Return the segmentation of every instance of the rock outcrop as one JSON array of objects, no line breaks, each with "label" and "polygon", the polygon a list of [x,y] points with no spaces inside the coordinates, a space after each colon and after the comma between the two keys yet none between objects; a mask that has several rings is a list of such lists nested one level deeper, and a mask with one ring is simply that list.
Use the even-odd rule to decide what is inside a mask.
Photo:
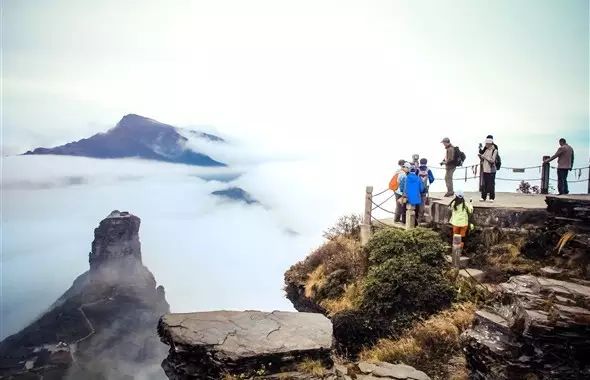
[{"label": "rock outcrop", "polygon": [[265,376],[297,370],[297,365],[305,360],[317,360],[327,367],[331,367],[332,326],[330,321],[322,315],[310,313],[243,311],[218,311],[182,314],[168,314],[162,317],[158,325],[158,332],[162,341],[170,346],[169,355],[162,365],[169,379],[220,379],[222,375],[227,374],[238,376]]},{"label": "rock outcrop", "polygon": [[508,282],[500,285],[501,301],[491,309],[477,311],[473,328],[464,332],[465,352],[472,379],[575,379],[590,378],[590,287],[576,283],[526,275],[512,277]]},{"label": "rock outcrop", "polygon": [[165,376],[158,363],[166,356],[166,347],[159,342],[155,328],[161,315],[169,312],[169,306],[165,299],[163,287],[156,287],[154,276],[142,263],[139,236],[140,218],[125,212],[113,211],[95,230],[95,237],[89,257],[90,270],[77,278],[71,287],[43,315],[20,332],[5,339],[0,345],[0,377],[10,379],[107,379],[111,380],[140,378],[145,379],[161,379]]}]

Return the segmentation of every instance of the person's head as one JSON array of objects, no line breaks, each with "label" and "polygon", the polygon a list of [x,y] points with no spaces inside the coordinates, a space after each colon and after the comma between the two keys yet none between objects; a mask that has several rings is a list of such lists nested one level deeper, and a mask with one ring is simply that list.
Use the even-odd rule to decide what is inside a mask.
[{"label": "person's head", "polygon": [[452,200],[453,206],[453,208],[456,210],[458,206],[464,204],[464,192],[461,190],[457,190],[455,193],[455,197],[453,201]]},{"label": "person's head", "polygon": [[487,137],[489,138],[486,138],[485,142],[485,146],[488,147],[488,148],[493,146],[494,142],[493,138]]},{"label": "person's head", "polygon": [[427,165],[427,159],[425,158],[421,158],[420,161],[420,165]]},{"label": "person's head", "polygon": [[398,162],[398,165],[401,167],[403,167],[406,162],[404,159],[400,159]]},{"label": "person's head", "polygon": [[414,162],[418,162],[419,158],[419,155],[418,154],[414,154],[413,156],[412,154],[412,161]]},{"label": "person's head", "polygon": [[559,142],[560,146],[562,146],[566,144],[566,140],[564,138],[560,138]]},{"label": "person's head", "polygon": [[411,170],[412,166],[410,163],[406,162],[406,164],[405,162],[402,168],[403,171],[407,173],[408,172]]},{"label": "person's head", "polygon": [[441,143],[446,147],[448,147],[451,143],[449,138],[447,137],[446,137],[442,139]]}]

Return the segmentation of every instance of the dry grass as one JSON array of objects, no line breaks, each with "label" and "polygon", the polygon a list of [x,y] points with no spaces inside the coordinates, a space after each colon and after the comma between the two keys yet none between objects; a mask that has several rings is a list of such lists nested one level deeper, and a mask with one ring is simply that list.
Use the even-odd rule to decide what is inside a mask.
[{"label": "dry grass", "polygon": [[445,378],[449,373],[449,359],[460,352],[460,334],[472,324],[475,310],[475,305],[471,303],[456,304],[453,308],[437,314],[426,320],[415,325],[398,339],[382,339],[374,346],[361,352],[361,358],[367,360],[393,362],[391,363],[402,362],[417,367],[436,378]]},{"label": "dry grass", "polygon": [[326,281],[326,272],[324,264],[321,264],[316,268],[310,273],[309,273],[306,281],[304,286],[305,290],[305,296],[309,298],[314,298],[316,293],[318,289],[324,285]]},{"label": "dry grass", "polygon": [[326,371],[324,367],[320,361],[307,359],[300,363],[299,363],[297,367],[298,371],[309,375],[316,376],[320,377],[325,375]]},{"label": "dry grass", "polygon": [[538,260],[529,259],[521,255],[520,249],[517,245],[511,244],[499,244],[491,248],[491,254],[488,260],[488,265],[501,273],[508,275],[513,275],[534,272],[538,270],[542,265]]},{"label": "dry grass", "polygon": [[321,302],[321,306],[327,311],[330,316],[343,311],[352,310],[357,310],[361,304],[362,298],[362,287],[361,282],[355,282],[357,283],[347,284],[345,288],[344,294],[340,298],[336,299],[326,299]]}]

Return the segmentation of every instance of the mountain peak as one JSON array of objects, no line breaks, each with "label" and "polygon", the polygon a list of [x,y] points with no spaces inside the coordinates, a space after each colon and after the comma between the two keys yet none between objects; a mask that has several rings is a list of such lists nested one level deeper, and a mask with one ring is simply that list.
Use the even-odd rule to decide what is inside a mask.
[{"label": "mountain peak", "polygon": [[[100,133],[88,138],[51,148],[38,148],[24,153],[25,155],[44,154],[79,156],[98,158],[125,158],[130,157],[200,166],[227,166],[206,155],[189,149],[186,143],[188,139],[180,133],[178,128],[137,114],[127,114],[118,122],[116,126],[105,133]],[[207,139],[211,141],[224,141],[217,136],[191,131],[196,138]]]}]

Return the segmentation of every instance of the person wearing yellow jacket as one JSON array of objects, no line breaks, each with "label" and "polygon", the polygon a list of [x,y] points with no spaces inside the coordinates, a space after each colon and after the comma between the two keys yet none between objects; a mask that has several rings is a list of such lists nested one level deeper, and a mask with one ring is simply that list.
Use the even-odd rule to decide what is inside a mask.
[{"label": "person wearing yellow jacket", "polygon": [[470,216],[473,212],[473,206],[469,203],[465,202],[464,195],[463,191],[459,191],[455,192],[455,198],[450,202],[449,206],[451,213],[450,223],[452,226],[453,235],[457,234],[461,235],[462,239],[461,245],[463,246],[466,235],[470,228]]}]

